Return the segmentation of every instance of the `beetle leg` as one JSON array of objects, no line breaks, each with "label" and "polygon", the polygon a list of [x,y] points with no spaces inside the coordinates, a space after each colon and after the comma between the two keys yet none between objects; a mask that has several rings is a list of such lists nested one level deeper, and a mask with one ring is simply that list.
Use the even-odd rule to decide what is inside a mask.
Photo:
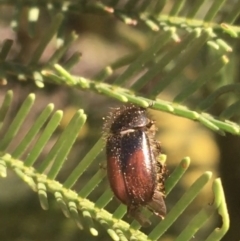
[{"label": "beetle leg", "polygon": [[137,221],[138,221],[141,226],[146,227],[152,224],[151,223],[144,215],[143,216],[140,210],[140,206],[133,205],[129,205],[131,206],[128,206],[127,211],[128,215],[132,217]]},{"label": "beetle leg", "polygon": [[154,193],[154,194],[151,201],[146,204],[148,205],[146,205],[148,209],[152,211],[154,214],[162,218],[163,220],[166,214],[166,207],[163,197],[162,193],[156,190]]},{"label": "beetle leg", "polygon": [[99,163],[99,168],[105,171],[106,171],[107,167],[107,166],[106,162],[103,162]]}]

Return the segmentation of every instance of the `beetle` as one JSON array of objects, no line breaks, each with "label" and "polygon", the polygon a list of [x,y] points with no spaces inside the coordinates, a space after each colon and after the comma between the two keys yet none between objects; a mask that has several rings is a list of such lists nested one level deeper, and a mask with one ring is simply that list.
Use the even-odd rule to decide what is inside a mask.
[{"label": "beetle", "polygon": [[129,104],[115,109],[110,114],[105,122],[104,128],[106,139],[107,173],[111,189],[118,200],[127,206],[127,213],[138,221],[142,226],[146,226],[150,225],[150,221],[141,214],[141,207],[145,206],[155,214],[163,219],[166,213],[166,208],[164,200],[164,182],[165,166],[156,160],[157,159],[161,151],[160,143],[154,139],[156,130],[153,120],[149,119],[146,109],[132,104]]}]

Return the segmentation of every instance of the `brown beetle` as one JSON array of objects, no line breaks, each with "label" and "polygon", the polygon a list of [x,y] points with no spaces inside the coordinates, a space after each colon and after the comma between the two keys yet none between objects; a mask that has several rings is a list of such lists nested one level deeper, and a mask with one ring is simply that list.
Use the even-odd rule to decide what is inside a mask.
[{"label": "brown beetle", "polygon": [[146,226],[150,224],[149,220],[141,214],[141,206],[145,206],[155,214],[163,219],[166,213],[166,208],[164,200],[164,181],[165,167],[155,159],[160,155],[160,144],[154,139],[155,133],[155,129],[154,122],[147,117],[146,109],[144,108],[133,105],[126,105],[115,110],[111,113],[106,122],[104,128],[106,132],[106,144],[107,166],[108,179],[112,190],[115,195],[123,204],[127,205],[127,210],[128,214],[135,218],[142,226]]}]

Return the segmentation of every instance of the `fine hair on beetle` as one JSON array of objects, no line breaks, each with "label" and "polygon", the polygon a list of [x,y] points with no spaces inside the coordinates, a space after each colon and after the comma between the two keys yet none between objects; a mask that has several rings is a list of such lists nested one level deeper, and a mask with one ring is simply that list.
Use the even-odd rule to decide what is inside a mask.
[{"label": "fine hair on beetle", "polygon": [[112,110],[106,119],[104,125],[104,136],[106,140],[107,173],[110,186],[116,198],[127,206],[127,213],[138,221],[143,226],[147,226],[151,224],[149,220],[141,213],[141,207],[146,207],[156,215],[163,219],[166,214],[166,208],[164,200],[165,194],[164,183],[166,170],[165,165],[161,163],[158,159],[161,152],[161,148],[160,144],[155,138],[156,128],[153,120],[148,116],[146,108],[140,107],[132,104],[128,104]]}]

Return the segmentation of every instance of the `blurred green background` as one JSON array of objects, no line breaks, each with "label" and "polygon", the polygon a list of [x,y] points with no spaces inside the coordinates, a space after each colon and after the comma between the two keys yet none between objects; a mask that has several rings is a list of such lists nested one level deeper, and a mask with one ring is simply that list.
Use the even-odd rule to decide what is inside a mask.
[{"label": "blurred green background", "polygon": [[[95,93],[70,89],[65,87],[48,84],[43,89],[39,89],[31,82],[20,82],[13,78],[8,80],[8,84],[0,88],[0,102],[1,104],[7,89],[14,90],[14,104],[11,109],[12,113],[8,116],[9,122],[27,95],[32,92],[36,93],[37,97],[34,109],[24,125],[24,129],[19,133],[12,146],[19,141],[33,123],[35,118],[48,103],[54,103],[56,109],[62,109],[65,114],[60,126],[41,156],[36,165],[44,159],[44,155],[50,150],[58,135],[65,127],[77,109],[83,108],[88,116],[87,122],[80,133],[63,170],[58,177],[59,182],[63,181],[94,144],[102,135],[103,118],[109,111],[109,107],[119,106],[121,103]],[[84,231],[80,231],[73,221],[64,217],[54,199],[50,195],[50,209],[46,212],[41,209],[37,195],[14,174],[9,171],[7,179],[0,179],[0,240],[13,241],[20,241],[41,240],[48,241],[111,240],[103,229],[98,225],[99,237],[94,237]],[[73,69],[72,73],[88,78],[92,78],[103,68],[121,56],[146,49],[151,42],[153,36],[151,32],[144,31],[144,27],[135,28],[127,25],[110,16],[87,14],[73,14],[68,16],[65,25],[64,31],[67,35],[73,30],[78,33],[79,38],[71,47],[68,53],[62,60],[66,60],[73,52],[78,51],[82,53],[81,61]],[[208,170],[213,172],[215,177],[219,177],[220,150],[222,146],[226,145],[227,141],[218,140],[223,137],[218,137],[198,123],[168,114],[155,111],[149,111],[155,121],[158,128],[157,139],[161,142],[163,151],[167,156],[167,164],[170,173],[183,157],[187,156],[191,157],[192,163],[190,169],[166,201],[168,209],[181,197],[186,189],[204,172]],[[14,46],[9,57],[18,62],[27,63],[49,24],[50,18],[47,12],[41,10],[34,37],[29,37],[27,30],[27,11],[22,13],[19,30],[15,33],[9,26],[14,13],[14,8],[9,5],[0,5],[0,42],[7,38],[14,39]],[[199,208],[211,202],[213,197],[210,184],[201,193],[201,194],[188,208],[182,217],[177,220],[162,240],[167,241],[174,240],[174,238],[189,222]],[[200,70],[206,56],[203,49],[198,58],[181,73],[179,79],[190,81],[194,79]],[[216,225],[220,226],[222,222],[215,217],[208,222],[193,240],[198,241],[203,240]],[[99,168],[99,165],[91,165],[74,187],[78,192]],[[107,187],[108,183],[106,177],[97,188],[89,197],[90,201],[95,201]],[[53,40],[46,50],[41,60],[44,63],[52,53],[57,49]],[[161,94],[161,98],[171,101],[173,95],[178,90],[178,85]],[[119,202],[114,199],[106,208],[111,212],[116,208]],[[97,160],[99,164],[105,161],[105,155],[104,150]],[[167,14],[174,1],[168,1],[164,10]],[[229,1],[225,8],[219,15],[224,15],[228,10],[228,5],[235,1]],[[124,69],[120,69],[109,81],[114,80]],[[234,75],[238,77],[237,66],[239,61],[237,58]],[[199,19],[205,11],[204,7],[199,13]],[[198,94],[204,99],[204,92]],[[231,146],[233,142],[229,141],[227,145]],[[223,176],[225,168],[221,169]],[[156,223],[158,219],[152,219]],[[190,6],[192,1],[188,1]],[[147,87],[151,89],[151,84]]]}]

